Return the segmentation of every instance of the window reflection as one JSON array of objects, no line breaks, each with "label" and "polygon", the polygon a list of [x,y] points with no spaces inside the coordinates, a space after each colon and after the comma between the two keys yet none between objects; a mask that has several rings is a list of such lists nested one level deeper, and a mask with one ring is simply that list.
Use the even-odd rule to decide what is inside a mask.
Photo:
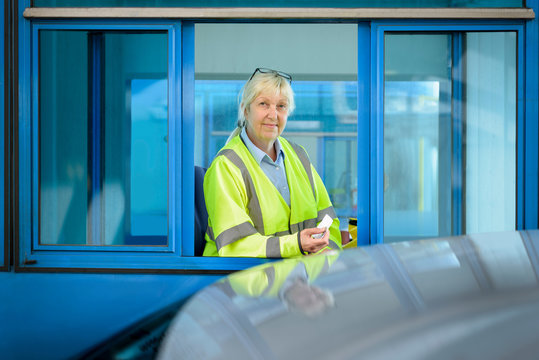
[{"label": "window reflection", "polygon": [[167,33],[163,31],[142,32],[61,30],[39,30],[39,224],[41,244],[70,245],[167,245],[167,161],[168,89]]},{"label": "window reflection", "polygon": [[516,213],[516,32],[467,32],[446,34],[440,33],[386,33],[384,40],[384,161],[383,193],[384,201],[384,241],[388,242],[489,231],[515,230]]},{"label": "window reflection", "polygon": [[[501,232],[499,233],[486,233],[469,235],[482,267],[487,274],[492,286],[499,289],[524,286],[537,283],[536,275],[531,263],[530,257],[519,232]],[[532,254],[535,258],[538,254]]]},{"label": "window reflection", "polygon": [[167,79],[132,79],[131,84],[131,130],[130,192],[131,206],[130,227],[132,236],[147,236],[156,235],[167,236],[167,142],[168,127],[167,83]]},{"label": "window reflection", "polygon": [[440,92],[441,85],[440,81],[385,81],[384,110],[384,228],[386,237],[422,237],[443,235],[450,219],[441,219],[441,215],[446,212],[444,208],[448,205],[448,189],[440,189],[439,166],[448,167],[447,163],[440,164],[441,156],[440,151],[447,145],[441,141],[441,129],[440,118],[449,114],[441,114],[443,96]]},{"label": "window reflection", "polygon": [[517,112],[516,99],[516,32],[502,32],[494,33],[482,32],[480,33],[467,33],[466,38],[466,137],[465,141],[466,151],[465,181],[466,221],[466,233],[514,230],[516,225],[516,116]]}]

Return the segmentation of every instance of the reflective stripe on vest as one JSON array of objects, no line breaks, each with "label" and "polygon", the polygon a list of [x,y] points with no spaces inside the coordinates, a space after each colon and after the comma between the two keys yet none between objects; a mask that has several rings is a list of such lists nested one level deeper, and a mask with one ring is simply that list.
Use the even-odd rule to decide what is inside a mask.
[{"label": "reflective stripe on vest", "polygon": [[307,173],[314,197],[316,200],[316,195],[313,177],[311,168],[311,164],[307,154],[304,149],[300,146],[294,143],[289,141],[288,143],[289,143],[296,153],[306,172]]},{"label": "reflective stripe on vest", "polygon": [[[248,205],[249,213],[255,227],[248,222],[237,225],[224,231],[215,239],[211,226],[207,228],[208,237],[216,243],[217,252],[223,247],[243,238],[256,233],[265,234],[264,228],[264,224],[261,207],[251,175],[243,161],[233,149],[223,149],[216,156],[224,156],[236,166],[240,170],[246,189],[249,201]],[[266,241],[266,256],[269,258],[279,258],[281,257],[279,236],[290,235],[302,231],[303,229],[316,227],[317,222],[320,222],[326,214],[330,215],[333,219],[337,216],[334,208],[332,206],[318,211],[317,218],[309,219],[303,221],[299,223],[289,225],[289,230],[276,233]],[[304,149],[300,146],[292,142],[288,142],[296,153],[308,176],[314,198],[316,198],[315,186],[310,161]],[[330,240],[329,248],[339,249],[339,246],[334,242]]]},{"label": "reflective stripe on vest", "polygon": [[[225,246],[230,244],[238,240],[248,236],[257,233],[257,230],[248,222],[246,222],[230,228],[222,232],[218,237],[214,239],[210,236],[211,239],[215,241],[218,250]],[[213,236],[213,230],[211,234]]]},{"label": "reflective stripe on vest", "polygon": [[248,170],[244,163],[234,150],[230,149],[225,149],[220,151],[217,156],[224,156],[232,162],[241,172],[246,188],[247,194],[249,201],[248,207],[250,216],[253,221],[255,229],[261,234],[265,234],[261,208],[255,188],[254,183]]}]

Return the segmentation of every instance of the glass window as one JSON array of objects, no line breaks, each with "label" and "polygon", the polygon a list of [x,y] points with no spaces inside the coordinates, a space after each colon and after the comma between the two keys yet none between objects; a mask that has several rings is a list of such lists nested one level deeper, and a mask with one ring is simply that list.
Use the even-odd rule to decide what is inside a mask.
[{"label": "glass window", "polygon": [[39,30],[39,244],[72,245],[167,245],[167,127],[168,121],[167,84],[167,31],[140,32],[62,30]]},{"label": "glass window", "polygon": [[465,175],[464,179],[465,193],[465,229],[467,233],[494,231],[514,230],[516,219],[516,116],[517,112],[516,95],[516,32],[476,32],[466,34],[466,50],[465,120]]},{"label": "glass window", "polygon": [[[430,34],[389,33],[385,35],[384,94],[384,242],[391,242],[415,238],[454,235],[459,233],[457,224],[462,221],[461,232],[515,230],[516,207],[516,32],[468,32],[464,33]],[[456,192],[462,192],[462,197],[454,196]]]},{"label": "glass window", "polygon": [[207,167],[237,125],[238,95],[242,87],[257,67],[277,69],[291,74],[293,78],[292,87],[295,93],[296,108],[290,117],[282,136],[303,146],[307,151],[313,164],[322,178],[344,229],[349,221],[345,218],[356,215],[357,168],[357,25],[349,24],[195,24],[195,165]]},{"label": "glass window", "polygon": [[451,185],[449,181],[451,172],[451,112],[451,36],[443,34],[393,34],[385,36],[384,128],[384,241],[390,241],[396,237],[403,238],[448,235],[451,230]]}]

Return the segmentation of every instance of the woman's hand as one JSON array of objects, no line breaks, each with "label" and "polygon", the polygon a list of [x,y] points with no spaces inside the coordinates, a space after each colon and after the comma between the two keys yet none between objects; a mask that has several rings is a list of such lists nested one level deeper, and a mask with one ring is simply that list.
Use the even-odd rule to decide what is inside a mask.
[{"label": "woman's hand", "polygon": [[[309,253],[315,253],[321,250],[329,245],[329,232],[327,228],[309,228],[301,231],[300,234],[300,240],[301,246],[304,252]],[[325,232],[324,236],[318,239],[312,237],[312,235],[324,233]]]}]

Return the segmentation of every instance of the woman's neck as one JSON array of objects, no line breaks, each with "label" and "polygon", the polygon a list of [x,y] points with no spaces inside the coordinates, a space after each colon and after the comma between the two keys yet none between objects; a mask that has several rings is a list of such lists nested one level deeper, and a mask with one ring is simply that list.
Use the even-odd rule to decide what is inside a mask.
[{"label": "woman's neck", "polygon": [[276,161],[277,157],[277,155],[275,147],[275,141],[270,142],[266,143],[261,141],[250,135],[248,129],[246,132],[248,137],[254,145],[265,153],[274,161]]}]

